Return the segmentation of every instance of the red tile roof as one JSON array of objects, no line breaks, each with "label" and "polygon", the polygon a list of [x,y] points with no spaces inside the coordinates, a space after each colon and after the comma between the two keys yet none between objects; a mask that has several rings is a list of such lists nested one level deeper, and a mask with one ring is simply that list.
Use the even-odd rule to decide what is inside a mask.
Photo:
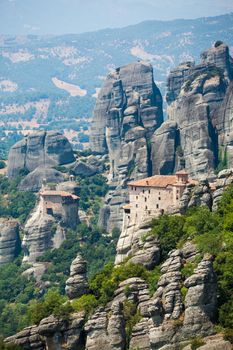
[{"label": "red tile roof", "polygon": [[183,169],[181,170],[176,172],[176,175],[188,175],[187,171]]},{"label": "red tile roof", "polygon": [[128,183],[129,186],[142,187],[159,187],[163,188],[168,186],[169,185],[173,185],[177,182],[177,178],[176,175],[165,175],[167,176],[159,175],[154,175],[156,176],[149,177],[144,179],[138,180]]},{"label": "red tile roof", "polygon": [[[152,187],[165,188],[170,185],[175,186],[185,186],[186,184],[178,181],[178,177],[175,175],[157,175],[139,180],[138,180],[128,183],[128,186],[143,187]],[[188,179],[187,184],[195,184],[194,185],[198,184],[198,181],[192,179]],[[184,173],[182,172],[182,174],[186,174]]]},{"label": "red tile roof", "polygon": [[131,204],[127,204],[123,206],[123,209],[130,209],[132,207]]},{"label": "red tile roof", "polygon": [[45,191],[41,191],[40,194],[42,196],[55,196],[68,197],[72,197],[73,199],[77,199],[81,198],[68,192],[63,191],[49,190],[43,190]]}]

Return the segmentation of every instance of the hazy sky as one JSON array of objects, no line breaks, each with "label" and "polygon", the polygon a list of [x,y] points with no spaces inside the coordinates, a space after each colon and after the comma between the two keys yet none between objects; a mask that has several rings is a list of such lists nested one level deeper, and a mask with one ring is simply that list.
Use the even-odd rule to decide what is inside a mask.
[{"label": "hazy sky", "polygon": [[120,27],[150,19],[163,20],[168,20],[178,18],[193,18],[209,16],[213,16],[226,13],[233,12],[233,0],[0,0],[0,34],[53,34],[78,33],[100,29],[108,27]]}]

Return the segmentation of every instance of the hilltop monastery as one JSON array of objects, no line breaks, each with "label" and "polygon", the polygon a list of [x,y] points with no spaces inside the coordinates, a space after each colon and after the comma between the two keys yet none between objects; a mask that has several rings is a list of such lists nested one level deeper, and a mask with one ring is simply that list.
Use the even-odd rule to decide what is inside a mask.
[{"label": "hilltop monastery", "polygon": [[174,175],[157,175],[128,183],[129,189],[129,203],[123,207],[124,213],[123,228],[131,226],[138,226],[143,222],[147,221],[164,213],[172,212],[172,210],[178,207],[182,195],[188,183],[197,184],[197,180],[189,179],[188,174],[183,169]]}]

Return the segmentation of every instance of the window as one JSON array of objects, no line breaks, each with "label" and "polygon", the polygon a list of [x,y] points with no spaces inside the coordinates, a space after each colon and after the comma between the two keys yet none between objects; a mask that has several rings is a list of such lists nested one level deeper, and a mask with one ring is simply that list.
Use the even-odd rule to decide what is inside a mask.
[{"label": "window", "polygon": [[149,216],[151,213],[150,209],[148,212]]},{"label": "window", "polygon": [[158,200],[161,200],[161,197],[158,197]]},{"label": "window", "polygon": [[145,196],[145,201],[146,203],[147,199]]},{"label": "window", "polygon": [[159,204],[156,204],[156,208],[159,209]]},{"label": "window", "polygon": [[145,210],[149,209],[147,208],[149,207],[145,206]]},{"label": "window", "polygon": [[178,198],[180,197],[176,196],[176,200],[180,199]]},{"label": "window", "polygon": [[179,194],[179,190],[177,190],[177,194]]},{"label": "window", "polygon": [[149,195],[150,194],[150,190],[148,190]]},{"label": "window", "polygon": [[138,208],[138,204],[136,204],[136,208]]},{"label": "window", "polygon": [[143,190],[143,194],[145,192],[144,188]]},{"label": "window", "polygon": [[138,200],[138,196],[136,196],[137,201]]},{"label": "window", "polygon": [[136,188],[135,186],[135,190],[136,192]]}]

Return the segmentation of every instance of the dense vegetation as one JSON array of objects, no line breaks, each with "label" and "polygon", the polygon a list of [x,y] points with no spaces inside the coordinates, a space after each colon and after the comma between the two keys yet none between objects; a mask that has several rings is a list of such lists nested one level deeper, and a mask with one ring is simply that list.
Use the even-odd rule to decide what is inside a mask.
[{"label": "dense vegetation", "polygon": [[[106,178],[100,175],[96,175],[91,177],[81,178],[82,177],[77,178],[77,180],[80,186],[80,209],[90,212],[93,214],[95,219],[97,219],[99,211],[100,208],[102,204],[103,198],[106,194],[108,190],[108,186],[107,183]],[[96,222],[98,220],[95,220],[95,224]]]},{"label": "dense vegetation", "polygon": [[28,215],[34,206],[36,201],[36,197],[33,193],[24,191],[18,191],[17,187],[19,183],[22,179],[22,175],[17,177],[12,180],[10,180],[6,177],[0,175],[0,217],[11,217],[19,219],[21,222],[25,221]]}]

